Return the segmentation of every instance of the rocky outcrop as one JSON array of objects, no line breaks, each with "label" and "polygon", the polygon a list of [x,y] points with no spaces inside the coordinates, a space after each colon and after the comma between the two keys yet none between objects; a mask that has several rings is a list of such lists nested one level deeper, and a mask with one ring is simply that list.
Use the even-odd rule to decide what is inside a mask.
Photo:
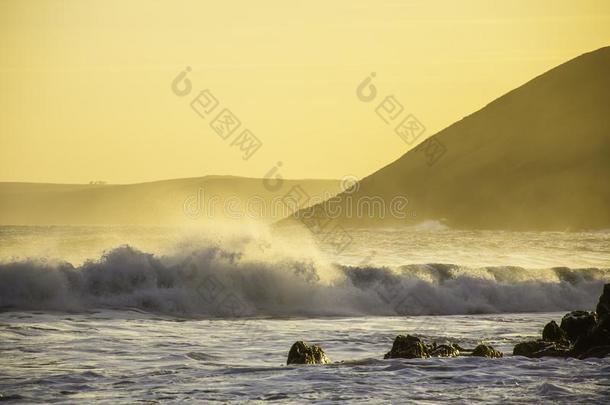
[{"label": "rocky outcrop", "polygon": [[520,343],[514,347],[513,354],[529,357],[573,357],[582,359],[592,357],[604,357],[610,355],[610,284],[606,284],[596,308],[596,312],[586,311],[572,311],[564,316],[559,327],[553,320],[544,327],[542,334],[542,340],[538,340]]},{"label": "rocky outcrop", "polygon": [[597,316],[595,312],[587,311],[572,311],[562,317],[560,328],[566,332],[567,336],[571,343],[575,343],[579,338],[588,334],[597,323]]},{"label": "rocky outcrop", "polygon": [[570,348],[569,346],[550,341],[540,340],[533,341],[530,341],[517,344],[514,348],[513,355],[518,356],[523,356],[532,358],[549,357],[568,357]]},{"label": "rocky outcrop", "polygon": [[446,357],[469,356],[475,356],[496,358],[504,355],[490,346],[482,344],[473,349],[466,349],[456,344],[438,344],[434,342],[431,344],[426,344],[421,338],[410,335],[398,335],[395,339],[392,348],[384,357],[385,359],[396,358],[410,358]]},{"label": "rocky outcrop", "polygon": [[604,357],[610,355],[610,313],[608,310],[610,307],[610,284],[605,284],[603,292],[596,308],[598,312],[598,321],[592,329],[586,334],[578,339],[574,346],[573,353],[577,358],[598,357]]},{"label": "rocky outcrop", "polygon": [[604,287],[603,292],[600,298],[596,308],[597,315],[601,321],[601,319],[610,316],[610,284],[606,284]]},{"label": "rocky outcrop", "polygon": [[567,333],[553,320],[546,324],[542,332],[542,340],[550,342],[555,342],[564,345],[568,345],[569,341]]},{"label": "rocky outcrop", "polygon": [[[610,356],[610,284],[606,284],[596,308],[597,312],[585,311],[572,311],[563,317],[559,326],[555,321],[548,322],[544,327],[541,334],[542,339],[533,340],[519,343],[513,348],[513,355],[533,358],[548,357],[570,357],[582,359],[593,357],[603,357]],[[492,358],[503,358],[503,353],[486,344],[480,344],[473,349],[466,349],[455,343],[438,344],[435,342],[428,344],[418,337],[411,335],[398,335],[394,340],[391,350],[384,355],[384,359],[394,359],[399,358],[412,359],[436,357],[447,357],[468,356]],[[297,341],[291,348],[288,355],[287,364],[327,364],[331,362],[321,347],[307,344],[302,341]]]},{"label": "rocky outcrop", "polygon": [[316,345],[309,345],[301,341],[297,341],[292,346],[288,354],[287,365],[294,364],[329,364],[331,362],[321,347]]},{"label": "rocky outcrop", "polygon": [[417,337],[409,335],[398,335],[394,341],[391,350],[383,356],[385,359],[394,358],[406,358],[410,359],[415,358],[426,358],[430,357],[427,347],[421,339]]},{"label": "rocky outcrop", "polygon": [[577,356],[579,359],[594,358],[601,358],[605,357],[610,356],[610,345],[606,345],[604,346],[593,346]]},{"label": "rocky outcrop", "polygon": [[495,358],[499,358],[503,357],[503,353],[499,351],[488,345],[483,344],[479,344],[472,352],[471,355],[473,356],[482,357]]},{"label": "rocky outcrop", "polygon": [[432,357],[456,357],[460,355],[460,352],[456,345],[451,345],[445,344],[437,345],[435,341],[432,346],[428,348],[429,355]]}]

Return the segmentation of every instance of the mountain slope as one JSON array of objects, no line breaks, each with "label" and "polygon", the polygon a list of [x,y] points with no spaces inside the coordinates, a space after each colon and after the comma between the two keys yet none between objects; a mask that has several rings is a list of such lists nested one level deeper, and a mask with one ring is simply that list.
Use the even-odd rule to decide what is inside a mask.
[{"label": "mountain slope", "polygon": [[[407,219],[396,218],[391,215],[355,215],[357,202],[373,197],[383,199],[387,207],[394,196],[405,196],[408,200],[408,211],[416,213],[417,220],[443,220],[448,226],[461,228],[554,230],[610,228],[610,46],[580,56],[549,71],[490,103],[482,109],[441,131],[394,162],[362,180],[353,194],[342,194],[332,201],[303,210],[300,215],[328,217],[330,212],[342,212],[334,221],[349,226],[394,226],[414,222],[410,214]],[[444,146],[446,152],[430,166],[425,142],[435,142]]]},{"label": "mountain slope", "polygon": [[262,179],[227,176],[205,176],[207,177],[178,179],[126,185],[20,183],[0,183],[0,225],[168,225],[195,224],[211,220],[247,220],[268,222],[279,219],[291,213],[290,206],[284,205],[281,198],[297,185],[301,187],[312,197],[317,197],[319,201],[340,191],[340,180],[285,180],[277,190],[270,190],[264,184]]}]

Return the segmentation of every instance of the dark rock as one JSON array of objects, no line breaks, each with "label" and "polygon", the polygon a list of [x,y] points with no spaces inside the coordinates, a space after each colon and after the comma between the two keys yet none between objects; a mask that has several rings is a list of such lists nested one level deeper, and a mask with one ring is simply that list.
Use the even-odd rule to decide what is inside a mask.
[{"label": "dark rock", "polygon": [[597,316],[601,319],[610,315],[610,284],[605,284],[602,295],[601,295],[598,303],[596,308]]},{"label": "dark rock", "polygon": [[495,358],[499,358],[503,357],[503,353],[499,351],[488,345],[482,344],[480,344],[473,350],[471,355],[473,356],[482,357]]},{"label": "dark rock", "polygon": [[587,311],[573,311],[563,316],[561,323],[560,328],[565,331],[570,341],[574,343],[581,337],[587,335],[595,326],[597,322],[597,317],[595,312]]},{"label": "dark rock", "polygon": [[430,357],[427,347],[421,339],[417,337],[409,335],[398,335],[394,341],[391,349],[384,357],[385,359],[394,358],[426,358]]},{"label": "dark rock", "polygon": [[569,347],[555,342],[540,340],[530,341],[516,344],[514,348],[513,355],[518,356],[523,356],[532,358],[547,357],[566,357],[570,355]]},{"label": "dark rock", "polygon": [[596,326],[585,336],[580,337],[574,346],[573,355],[577,357],[581,357],[596,347],[610,346],[610,316],[607,315],[600,319]]},{"label": "dark rock", "polygon": [[330,359],[326,355],[324,351],[320,346],[307,344],[302,341],[297,341],[292,346],[288,354],[287,365],[294,364],[326,364],[331,363]]},{"label": "dark rock", "polygon": [[433,345],[428,347],[428,352],[431,357],[456,357],[460,355],[460,351],[453,345],[449,345],[443,344],[437,346],[435,342]]},{"label": "dark rock", "polygon": [[[531,357],[553,356],[558,357],[574,357],[582,359],[590,357],[604,357],[610,355],[610,284],[605,284],[596,309],[598,313],[586,311],[573,311],[564,316],[558,329],[556,323],[552,321],[545,326],[543,332],[543,340],[525,342],[517,344],[514,348],[513,354]],[[561,335],[563,330],[566,336]]]},{"label": "dark rock", "polygon": [[455,343],[450,346],[452,346],[456,349],[461,353],[467,352],[469,353],[473,351],[473,349],[467,349],[460,346],[459,344]]},{"label": "dark rock", "polygon": [[580,358],[593,357],[598,357],[608,355],[606,347],[610,345],[610,284],[605,284],[603,291],[596,308],[599,319],[596,325],[585,335],[579,337],[574,346],[573,355]]},{"label": "dark rock", "polygon": [[562,329],[560,327],[555,321],[551,321],[546,324],[543,330],[542,335],[542,340],[547,341],[560,343],[565,344],[569,344],[568,339],[566,332]]},{"label": "dark rock", "polygon": [[595,346],[591,348],[590,348],[583,353],[578,356],[579,359],[583,359],[595,357],[596,358],[602,358],[607,356],[610,355],[610,345],[605,345],[607,346]]}]

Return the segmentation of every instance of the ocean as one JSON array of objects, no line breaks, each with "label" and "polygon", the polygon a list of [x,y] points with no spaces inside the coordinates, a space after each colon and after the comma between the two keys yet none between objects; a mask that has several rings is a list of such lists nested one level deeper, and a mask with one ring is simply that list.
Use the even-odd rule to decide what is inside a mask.
[{"label": "ocean", "polygon": [[[457,231],[433,222],[410,228],[348,230],[348,243],[339,251],[311,235],[296,232],[282,233],[254,226],[171,228],[143,227],[0,227],[0,393],[5,400],[29,403],[79,403],[85,401],[175,403],[197,401],[356,402],[434,403],[448,402],[524,403],[528,402],[607,403],[610,397],[610,359],[531,359],[511,355],[515,343],[538,337],[547,321],[559,321],[565,312],[578,309],[593,310],[605,283],[610,281],[610,232],[543,232]],[[429,341],[456,342],[465,347],[485,342],[504,352],[505,358],[382,359],[397,334],[415,334]],[[321,345],[334,364],[311,366],[285,366],[288,349],[297,339]]]}]

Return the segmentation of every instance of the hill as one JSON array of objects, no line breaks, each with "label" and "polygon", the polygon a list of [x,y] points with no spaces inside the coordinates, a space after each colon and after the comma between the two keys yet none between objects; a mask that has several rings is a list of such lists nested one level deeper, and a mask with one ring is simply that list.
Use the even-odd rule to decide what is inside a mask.
[{"label": "hill", "polygon": [[299,186],[311,197],[320,201],[340,191],[340,182],[336,180],[284,180],[279,189],[265,187],[262,179],[227,176],[206,176],[204,177],[167,180],[145,183],[121,185],[87,184],[0,183],[0,225],[170,225],[191,224],[203,221],[218,220],[245,220],[270,222],[292,214],[291,205],[283,202],[282,197],[290,192],[292,187]]},{"label": "hill", "polygon": [[[451,227],[485,229],[555,230],[610,229],[610,90],[610,46],[582,55],[539,76],[429,138],[397,160],[362,180],[354,192],[341,194],[334,199],[303,210],[298,214],[320,219],[329,217],[329,212],[341,212],[334,221],[346,226],[394,226],[413,223],[412,213],[416,213],[416,221],[439,220]],[[396,195],[408,198],[408,218],[400,218],[387,214],[390,202]],[[386,215],[366,209],[371,215],[356,215],[358,204],[367,199],[385,203]]]}]

